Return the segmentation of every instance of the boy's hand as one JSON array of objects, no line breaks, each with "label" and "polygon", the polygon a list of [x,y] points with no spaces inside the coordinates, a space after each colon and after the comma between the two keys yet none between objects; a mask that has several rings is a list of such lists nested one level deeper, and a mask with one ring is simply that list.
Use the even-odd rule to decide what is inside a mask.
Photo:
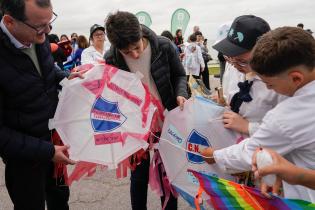
[{"label": "boy's hand", "polygon": [[[261,177],[271,174],[276,174],[277,178],[276,182],[272,188],[272,193],[276,195],[280,195],[280,190],[282,183],[282,179],[291,184],[295,184],[294,176],[296,169],[296,167],[291,163],[278,154],[272,150],[264,148],[262,149],[267,150],[267,151],[271,156],[273,160],[273,164],[259,169],[257,167],[257,163],[256,158],[257,154],[260,150],[258,147],[252,157],[252,171],[254,172],[255,178],[260,180],[261,181],[262,181]],[[271,197],[268,193],[268,187],[265,183],[261,182],[261,193],[267,197]]]},{"label": "boy's hand", "polygon": [[183,110],[184,108],[184,103],[186,102],[186,98],[182,96],[177,96],[177,104],[180,108],[180,110]]},{"label": "boy's hand", "polygon": [[238,114],[234,112],[230,111],[225,111],[223,115],[223,119],[224,127],[227,128],[240,132],[245,134],[249,134],[248,125],[249,127],[249,122]]},{"label": "boy's hand", "polygon": [[209,147],[207,148],[202,150],[201,149],[200,154],[207,157],[205,158],[204,156],[203,158],[208,164],[212,164],[216,163],[214,157],[213,158],[213,153],[215,150],[213,148]]},{"label": "boy's hand", "polygon": [[252,170],[255,174],[255,177],[259,179],[266,175],[273,174],[277,175],[277,176],[290,184],[298,184],[298,182],[297,178],[299,175],[299,168],[295,166],[295,165],[288,161],[280,155],[272,150],[264,148],[263,149],[268,151],[270,154],[273,160],[273,164],[259,169],[257,168],[256,155],[259,150],[258,148],[253,155],[252,160]]}]

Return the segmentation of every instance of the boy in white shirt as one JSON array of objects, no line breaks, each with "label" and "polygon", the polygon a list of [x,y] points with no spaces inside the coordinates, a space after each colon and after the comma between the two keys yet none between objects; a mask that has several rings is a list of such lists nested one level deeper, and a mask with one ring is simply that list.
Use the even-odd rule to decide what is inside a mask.
[{"label": "boy in white shirt", "polygon": [[[267,33],[260,38],[255,46],[250,64],[252,68],[267,86],[270,89],[272,89],[279,93],[290,97],[280,103],[272,110],[267,113],[263,119],[262,123],[254,135],[238,144],[216,151],[210,147],[200,152],[207,157],[206,160],[210,165],[216,163],[219,167],[228,173],[233,173],[251,170],[252,156],[257,147],[264,147],[272,149],[299,167],[311,169],[315,169],[315,131],[314,127],[315,123],[314,109],[315,99],[315,41],[313,37],[306,32],[296,27],[282,27]],[[311,202],[315,202],[315,191],[301,186],[293,186],[283,181],[284,191],[285,198],[303,199]]]}]

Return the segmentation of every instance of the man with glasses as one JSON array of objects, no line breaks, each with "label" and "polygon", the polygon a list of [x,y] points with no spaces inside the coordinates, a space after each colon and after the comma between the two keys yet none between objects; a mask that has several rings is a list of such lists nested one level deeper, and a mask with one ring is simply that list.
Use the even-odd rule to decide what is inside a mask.
[{"label": "man with glasses", "polygon": [[[6,165],[5,170],[6,185],[15,210],[44,210],[46,200],[48,210],[68,210],[69,188],[64,183],[63,176],[53,179],[54,163],[65,164],[74,164],[75,162],[67,158],[63,153],[69,148],[65,146],[54,146],[51,140],[51,133],[48,128],[48,120],[54,116],[58,100],[57,86],[60,81],[68,75],[60,69],[56,69],[50,50],[50,46],[46,36],[50,31],[51,25],[57,16],[52,10],[52,6],[49,0],[2,0],[1,9],[3,15],[0,25],[0,64],[1,68],[0,87],[0,155]],[[78,76],[78,74],[71,74],[68,79]]]}]

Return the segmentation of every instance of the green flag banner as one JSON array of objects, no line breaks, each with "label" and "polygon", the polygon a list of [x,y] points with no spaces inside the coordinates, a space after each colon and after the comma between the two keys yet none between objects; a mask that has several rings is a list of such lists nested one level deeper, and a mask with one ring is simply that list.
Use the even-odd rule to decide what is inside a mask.
[{"label": "green flag banner", "polygon": [[152,23],[151,17],[150,16],[147,12],[141,11],[137,13],[136,12],[136,16],[138,19],[140,24],[142,24],[148,27],[150,27]]},{"label": "green flag banner", "polygon": [[190,19],[190,15],[187,10],[180,8],[173,13],[171,23],[171,30],[172,34],[176,34],[175,33],[177,29],[181,29],[182,30],[182,34],[184,34],[187,27]]}]

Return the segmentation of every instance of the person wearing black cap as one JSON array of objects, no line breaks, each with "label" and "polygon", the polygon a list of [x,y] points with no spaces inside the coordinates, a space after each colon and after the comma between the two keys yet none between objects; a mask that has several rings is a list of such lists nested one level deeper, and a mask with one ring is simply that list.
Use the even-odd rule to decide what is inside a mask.
[{"label": "person wearing black cap", "polygon": [[232,84],[238,86],[230,88],[232,91],[226,94],[228,99],[227,103],[231,108],[232,111],[225,112],[223,116],[223,120],[225,127],[251,136],[258,128],[262,119],[267,112],[278,104],[280,99],[278,94],[271,90],[268,90],[260,78],[253,73],[250,68],[249,63],[251,56],[251,52],[259,37],[270,30],[269,24],[261,18],[253,15],[244,15],[236,18],[233,22],[226,38],[214,45],[213,48],[223,53],[226,59],[233,67],[226,70],[226,74],[236,75],[233,71],[241,72],[244,76],[241,78],[232,78],[229,80],[238,80],[235,82],[228,81]]},{"label": "person wearing black cap", "polygon": [[90,31],[90,39],[88,39],[92,42],[91,46],[83,50],[82,54],[81,55],[81,64],[96,63],[102,62],[105,52],[105,29],[103,26],[96,24],[95,24],[91,26]]}]

